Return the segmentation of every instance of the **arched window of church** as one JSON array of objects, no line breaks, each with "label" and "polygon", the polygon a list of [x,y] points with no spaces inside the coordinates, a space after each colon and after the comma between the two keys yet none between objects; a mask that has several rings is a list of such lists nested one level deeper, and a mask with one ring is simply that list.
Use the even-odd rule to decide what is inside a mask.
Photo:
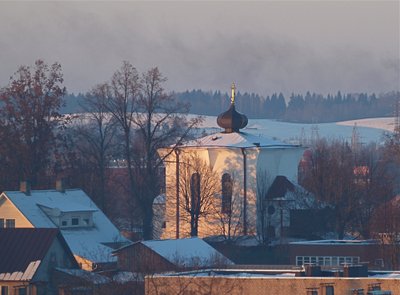
[{"label": "arched window of church", "polygon": [[224,173],[222,176],[222,207],[221,209],[222,213],[228,214],[231,213],[232,197],[233,187],[233,183],[231,175],[228,173]]},{"label": "arched window of church", "polygon": [[196,172],[197,173],[192,174],[190,181],[191,197],[191,211],[194,212],[199,212],[200,210],[200,174]]}]

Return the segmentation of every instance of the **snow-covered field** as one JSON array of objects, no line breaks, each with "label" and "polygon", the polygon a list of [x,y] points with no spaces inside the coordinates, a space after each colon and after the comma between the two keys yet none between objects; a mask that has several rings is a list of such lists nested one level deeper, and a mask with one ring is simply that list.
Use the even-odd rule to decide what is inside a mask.
[{"label": "snow-covered field", "polygon": [[[335,138],[347,140],[351,140],[352,135],[355,124],[361,142],[366,144],[373,141],[379,143],[383,141],[383,134],[389,132],[393,132],[394,124],[394,118],[373,118],[369,119],[362,119],[332,123],[310,124],[306,124],[290,123],[273,120],[263,119],[250,119],[248,125],[243,131],[258,135],[270,137],[283,141],[296,143],[302,141],[310,139],[317,136],[331,139]],[[216,123],[216,117],[212,116],[203,116],[204,120],[202,127],[208,133],[217,132],[221,130]]]}]

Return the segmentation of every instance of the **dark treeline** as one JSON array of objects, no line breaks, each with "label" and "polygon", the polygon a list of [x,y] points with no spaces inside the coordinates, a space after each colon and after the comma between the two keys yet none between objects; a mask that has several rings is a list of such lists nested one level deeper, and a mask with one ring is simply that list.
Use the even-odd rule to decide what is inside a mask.
[{"label": "dark treeline", "polygon": [[[290,122],[309,123],[319,123],[340,121],[374,117],[387,117],[395,115],[395,106],[396,102],[400,97],[400,93],[394,91],[379,95],[362,93],[360,94],[343,94],[339,92],[335,95],[330,95],[324,96],[320,94],[312,93],[308,92],[304,95],[300,94],[292,94],[287,101],[285,97],[282,93],[275,93],[270,96],[264,97],[254,93],[237,93],[236,105],[239,111],[246,114],[249,118],[258,119],[276,119]],[[213,92],[211,91],[194,90],[190,91],[180,92],[173,93],[177,101],[190,104],[190,113],[195,114],[216,116],[228,108],[230,101],[228,94],[217,91]],[[71,94],[66,97],[67,104],[63,109],[64,113],[79,112],[79,101],[84,100],[84,95],[80,94],[77,95]]]},{"label": "dark treeline", "polygon": [[[251,118],[276,119],[294,122],[301,122],[316,123],[355,119],[371,117],[378,117],[393,116],[395,103],[400,96],[399,92],[391,92],[379,95],[362,93],[360,94],[343,94],[339,92],[335,95],[330,95],[324,96],[319,94],[307,92],[306,95],[298,94],[292,94],[287,100],[281,92],[265,97],[252,93],[242,93],[238,92],[236,102],[237,108]],[[175,94],[180,101],[190,103],[191,107],[191,113],[205,115],[217,115],[226,109],[229,103],[228,94],[219,92],[205,92],[201,90],[193,90]]]}]

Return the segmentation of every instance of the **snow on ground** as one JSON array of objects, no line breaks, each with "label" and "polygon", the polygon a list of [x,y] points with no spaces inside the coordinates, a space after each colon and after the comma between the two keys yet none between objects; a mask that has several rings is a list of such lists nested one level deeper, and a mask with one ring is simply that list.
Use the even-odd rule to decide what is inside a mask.
[{"label": "snow on ground", "polygon": [[[319,137],[324,137],[330,139],[341,139],[350,141],[352,136],[354,126],[357,122],[357,130],[360,136],[360,141],[366,144],[372,142],[382,143],[384,132],[393,132],[394,118],[371,118],[369,119],[364,119],[331,123],[312,124],[298,123],[291,123],[266,119],[249,119],[248,126],[242,130],[244,131],[259,136],[259,135],[286,142],[293,143],[299,143],[302,139],[309,140],[318,133]],[[222,130],[217,124],[215,116],[203,116],[204,120],[201,126],[202,129],[209,134],[219,132]]]},{"label": "snow on ground", "polygon": [[336,123],[339,125],[348,126],[354,126],[354,124],[357,124],[357,126],[385,130],[391,132],[395,131],[394,130],[394,118],[392,117],[389,117],[385,118],[374,118],[362,119],[347,121],[340,122]]}]

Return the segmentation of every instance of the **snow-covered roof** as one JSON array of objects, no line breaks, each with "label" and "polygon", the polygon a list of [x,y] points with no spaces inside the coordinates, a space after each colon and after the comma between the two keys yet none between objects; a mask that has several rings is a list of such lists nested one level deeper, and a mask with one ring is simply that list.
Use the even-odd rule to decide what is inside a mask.
[{"label": "snow-covered roof", "polygon": [[83,191],[79,189],[69,189],[64,192],[60,192],[55,190],[32,190],[29,196],[19,191],[9,191],[3,192],[6,196],[29,221],[34,227],[41,228],[58,228],[39,206],[44,206],[51,208],[58,208],[62,211],[65,210],[69,212],[73,209],[78,209],[73,211],[82,211],[82,209],[93,211],[93,227],[83,228],[61,228],[60,230],[69,247],[74,254],[94,262],[109,262],[117,260],[112,255],[113,248],[106,246],[102,243],[129,242],[123,237],[118,230],[105,215]]},{"label": "snow-covered roof", "polygon": [[110,283],[111,281],[112,280],[107,277],[93,272],[86,271],[82,269],[72,269],[58,268],[54,268],[58,271],[67,274],[71,276],[77,277],[86,281],[97,285]]},{"label": "snow-covered roof", "polygon": [[64,213],[71,212],[90,212],[97,211],[97,209],[92,206],[89,206],[77,203],[72,203],[67,199],[60,202],[51,197],[47,196],[37,202],[38,205],[52,209],[57,209]]},{"label": "snow-covered roof", "polygon": [[166,202],[166,198],[165,194],[160,194],[162,195],[159,195],[154,199],[153,204],[165,204]]},{"label": "snow-covered roof", "polygon": [[312,241],[304,241],[292,242],[289,244],[302,245],[319,245],[324,246],[322,245],[334,246],[347,245],[345,246],[360,245],[373,245],[377,244],[377,240],[314,240]]},{"label": "snow-covered roof", "polygon": [[189,238],[185,239],[152,240],[138,242],[149,248],[173,264],[183,267],[207,267],[215,265],[219,263],[224,264],[231,265],[234,263],[227,258],[200,238]]},{"label": "snow-covered roof", "polygon": [[[189,277],[201,277],[224,278],[241,278],[254,279],[261,278],[265,279],[304,280],[312,277],[299,276],[295,274],[302,273],[302,270],[272,269],[268,270],[260,269],[202,269],[204,270],[199,270],[183,272],[167,273],[162,273],[151,276],[160,278],[165,277],[182,277],[180,278]],[[357,280],[366,279],[378,279],[382,280],[386,279],[393,280],[398,280],[400,277],[400,273],[396,271],[370,271],[367,277],[342,277],[339,279],[353,279]],[[330,280],[335,277],[335,273],[333,272],[329,275],[316,277],[320,280],[326,280],[331,282]]]},{"label": "snow-covered roof", "polygon": [[289,144],[266,137],[259,135],[259,136],[252,134],[244,132],[237,132],[227,133],[219,132],[221,133],[216,133],[194,140],[186,142],[181,146],[186,147],[221,147],[240,148],[269,147],[267,148],[292,147],[299,147],[296,145]]},{"label": "snow-covered roof", "polygon": [[143,273],[138,273],[126,271],[120,271],[113,276],[112,279],[114,282],[122,284],[132,282],[142,282],[144,281],[144,277]]}]

